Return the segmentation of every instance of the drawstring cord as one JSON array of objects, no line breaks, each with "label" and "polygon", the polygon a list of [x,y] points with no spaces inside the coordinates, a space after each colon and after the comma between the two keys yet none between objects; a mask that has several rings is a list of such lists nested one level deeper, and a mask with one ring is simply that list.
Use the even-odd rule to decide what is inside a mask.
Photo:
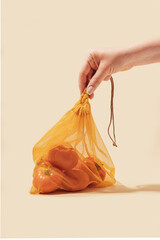
[{"label": "drawstring cord", "polygon": [[[111,92],[110,109],[110,121],[108,127],[108,134],[113,144],[113,146],[117,147],[116,141],[115,130],[114,113],[113,103],[114,93],[114,81],[112,75],[110,79],[111,85]],[[72,109],[77,114],[80,116],[84,116],[90,113],[90,105],[88,101],[88,95],[86,89],[87,88],[85,88],[78,102],[76,103]],[[113,137],[111,137],[110,131],[111,123],[113,127]]]},{"label": "drawstring cord", "polygon": [[[114,92],[114,81],[112,75],[110,79],[111,85],[111,94],[110,109],[110,120],[108,128],[108,134],[113,144],[113,146],[117,147],[116,141],[115,130],[114,114],[113,104]],[[110,134],[110,133],[109,129],[110,131],[111,123],[113,126],[113,139]]]},{"label": "drawstring cord", "polygon": [[[116,141],[115,130],[114,114],[113,102],[114,94],[114,81],[112,75],[110,79],[111,85],[111,93],[110,108],[110,121],[108,127],[108,134],[113,144],[113,146],[117,147]],[[111,136],[110,131],[111,123],[113,126],[113,139]],[[86,87],[84,91],[86,94]]]},{"label": "drawstring cord", "polygon": [[[108,128],[108,134],[113,144],[113,146],[117,147],[116,141],[115,130],[114,115],[113,103],[114,93],[114,81],[112,75],[110,79],[111,83],[111,94],[110,109],[110,120]],[[109,131],[112,123],[113,127],[113,139],[111,136]],[[95,62],[93,57],[92,59],[92,55],[90,55],[91,59],[97,68],[98,70],[98,65],[96,61]]]}]

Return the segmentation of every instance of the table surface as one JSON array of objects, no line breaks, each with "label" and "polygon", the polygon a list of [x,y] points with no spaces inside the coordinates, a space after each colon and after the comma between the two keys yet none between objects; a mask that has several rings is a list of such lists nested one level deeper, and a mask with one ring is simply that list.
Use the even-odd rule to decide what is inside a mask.
[{"label": "table surface", "polygon": [[[61,237],[160,237],[160,230],[159,226],[160,220],[160,185],[156,184],[149,185],[145,184],[140,186],[132,187],[125,186],[121,182],[111,187],[92,189],[92,188],[73,193],[58,191],[52,194],[46,195],[32,195],[22,190],[20,191],[17,197],[18,191],[10,190],[5,197],[5,203],[2,210],[3,219],[2,226],[2,237],[23,237],[28,238],[33,237],[38,238]],[[2,197],[4,198],[5,191]]]}]

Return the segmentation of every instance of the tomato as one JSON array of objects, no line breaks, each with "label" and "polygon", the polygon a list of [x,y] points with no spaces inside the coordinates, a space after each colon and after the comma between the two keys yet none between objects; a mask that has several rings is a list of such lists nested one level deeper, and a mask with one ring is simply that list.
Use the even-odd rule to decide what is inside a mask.
[{"label": "tomato", "polygon": [[90,179],[89,181],[89,176],[84,171],[80,169],[70,169],[72,170],[68,170],[63,173],[64,174],[62,187],[64,190],[71,191],[76,191],[81,190],[87,187],[89,183]]},{"label": "tomato", "polygon": [[85,159],[92,161],[97,169],[102,180],[104,180],[106,175],[106,172],[98,165],[94,159],[95,158],[89,157],[88,157]]},{"label": "tomato", "polygon": [[62,182],[62,173],[59,169],[52,167],[53,168],[48,168],[38,167],[40,168],[36,168],[33,175],[33,183],[34,187],[38,189],[39,193],[48,193],[52,192],[56,190],[61,186]]},{"label": "tomato", "polygon": [[[97,170],[95,166],[92,162],[85,160],[83,161],[85,162],[81,162],[79,159],[78,162],[76,166],[75,165],[74,169],[80,169],[87,173],[87,174],[89,177],[90,181],[97,181],[96,177],[93,175],[95,174],[96,175],[97,175]],[[95,173],[93,174],[92,175],[92,172]]]},{"label": "tomato", "polygon": [[103,181],[104,181],[106,174],[106,172],[101,168],[102,169],[98,170],[101,177]]},{"label": "tomato", "polygon": [[74,148],[67,148],[63,146],[60,145],[50,150],[48,154],[48,161],[54,166],[62,170],[67,170],[71,169],[77,164],[78,160],[78,154],[72,149]]},{"label": "tomato", "polygon": [[36,166],[41,167],[47,167],[45,168],[49,167],[52,167],[52,164],[49,162],[48,162],[46,158],[44,159],[40,159],[36,161]]}]

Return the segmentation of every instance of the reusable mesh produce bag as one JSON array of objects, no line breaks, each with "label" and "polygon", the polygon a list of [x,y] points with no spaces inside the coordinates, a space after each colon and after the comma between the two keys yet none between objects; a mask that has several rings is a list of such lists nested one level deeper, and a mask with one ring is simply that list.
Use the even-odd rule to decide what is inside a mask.
[{"label": "reusable mesh produce bag", "polygon": [[[104,187],[114,185],[116,181],[115,178],[115,168],[110,156],[104,143],[98,131],[91,113],[91,108],[88,96],[85,89],[77,103],[37,142],[33,149],[33,158],[35,165],[33,173],[33,181],[30,193],[34,194],[55,192],[58,189],[62,189],[66,191],[76,191],[81,190],[87,187]],[[112,112],[113,102],[111,104],[111,120],[113,120],[113,110]],[[115,146],[115,142],[113,141]]]}]

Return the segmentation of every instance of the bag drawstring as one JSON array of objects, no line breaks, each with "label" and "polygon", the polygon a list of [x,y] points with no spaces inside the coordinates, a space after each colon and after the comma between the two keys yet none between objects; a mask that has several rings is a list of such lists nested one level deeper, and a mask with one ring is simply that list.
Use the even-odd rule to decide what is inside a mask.
[{"label": "bag drawstring", "polygon": [[[113,143],[113,146],[117,147],[116,141],[115,130],[114,114],[113,104],[114,92],[114,81],[112,75],[110,79],[111,85],[111,94],[110,109],[110,120],[108,128],[108,134],[110,138]],[[110,133],[109,129],[110,131],[111,123],[113,126],[113,139],[110,134]]]},{"label": "bag drawstring", "polygon": [[[114,115],[113,105],[114,89],[114,81],[112,75],[110,79],[111,83],[111,94],[110,109],[110,120],[108,128],[108,134],[113,144],[113,146],[117,147],[115,134],[115,130]],[[113,139],[111,136],[109,131],[112,123],[113,127]],[[96,61],[94,61],[94,59],[92,57],[91,55],[91,57],[94,63],[98,70],[98,65]]]},{"label": "bag drawstring", "polygon": [[[117,147],[116,141],[115,130],[114,113],[113,105],[114,91],[114,81],[112,75],[110,79],[111,85],[111,92],[110,109],[110,121],[108,127],[108,134],[113,144],[113,146]],[[90,105],[88,101],[88,95],[86,89],[86,87],[81,95],[80,100],[76,103],[72,109],[75,112],[79,115],[83,115],[82,116],[86,115],[90,113]],[[113,139],[111,136],[110,131],[111,123],[113,127]]]}]

